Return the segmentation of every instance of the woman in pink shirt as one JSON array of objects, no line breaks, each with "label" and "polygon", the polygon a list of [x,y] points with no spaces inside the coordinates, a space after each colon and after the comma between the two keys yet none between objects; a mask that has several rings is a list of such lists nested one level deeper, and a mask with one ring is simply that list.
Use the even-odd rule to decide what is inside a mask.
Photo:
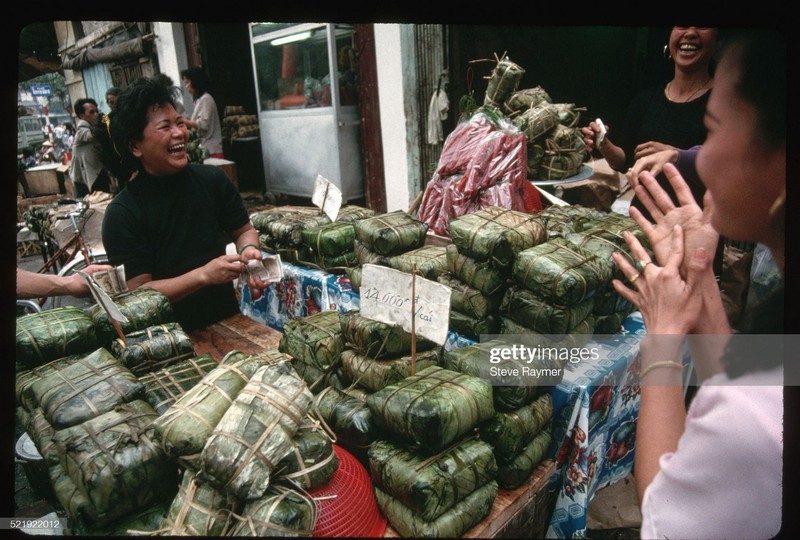
[{"label": "woman in pink shirt", "polygon": [[[677,207],[649,172],[641,172],[636,192],[651,214],[652,224],[633,208],[630,213],[646,233],[656,255],[653,261],[632,234],[625,237],[637,261],[634,265],[617,253],[615,261],[631,282],[630,288],[615,279],[614,288],[640,309],[648,331],[640,350],[641,401],[636,436],[635,475],[643,515],[642,538],[772,538],[781,530],[783,430],[783,358],[775,344],[781,342],[780,335],[758,342],[755,335],[783,334],[786,178],[786,46],[780,33],[764,30],[737,31],[722,50],[704,120],[708,133],[696,159],[697,173],[707,189],[704,210],[700,209],[673,163],[664,164],[664,171],[680,200]],[[732,336],[711,267],[712,251],[720,234],[732,239],[760,242],[768,246],[783,275],[782,286],[752,315],[745,335]],[[682,378],[685,340],[701,385],[686,411]]]}]

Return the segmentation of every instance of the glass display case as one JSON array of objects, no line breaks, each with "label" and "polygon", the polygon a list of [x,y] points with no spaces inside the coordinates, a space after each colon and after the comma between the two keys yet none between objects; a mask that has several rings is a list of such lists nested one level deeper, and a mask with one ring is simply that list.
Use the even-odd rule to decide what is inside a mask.
[{"label": "glass display case", "polygon": [[312,195],[317,174],[321,175],[339,187],[346,201],[363,197],[363,174],[359,136],[358,77],[351,25],[318,23],[251,23],[251,45],[266,184],[267,191],[303,197]]}]

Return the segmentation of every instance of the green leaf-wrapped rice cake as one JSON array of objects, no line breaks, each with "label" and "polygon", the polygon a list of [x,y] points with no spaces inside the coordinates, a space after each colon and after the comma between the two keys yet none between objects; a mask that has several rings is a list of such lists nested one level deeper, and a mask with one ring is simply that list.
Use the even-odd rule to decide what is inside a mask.
[{"label": "green leaf-wrapped rice cake", "polygon": [[197,537],[214,536],[221,536],[232,524],[232,512],[236,506],[233,502],[229,502],[225,494],[208,483],[201,482],[197,477],[197,473],[191,469],[186,469],[183,474],[177,495],[173,498],[167,514],[160,526],[160,532],[166,536],[193,536]]},{"label": "green leaf-wrapped rice cake", "polygon": [[537,332],[544,334],[565,334],[570,332],[593,311],[594,304],[594,295],[580,302],[574,306],[558,306],[545,301],[534,292],[514,285],[507,291],[499,310],[501,314],[514,320]]},{"label": "green leaf-wrapped rice cake", "polygon": [[22,316],[16,319],[16,359],[17,371],[27,370],[66,356],[90,352],[100,343],[93,320],[86,312],[75,306],[66,306]]},{"label": "green leaf-wrapped rice cake", "polygon": [[61,370],[79,361],[86,354],[75,354],[69,356],[53,360],[45,364],[23,371],[17,372],[15,386],[17,404],[21,406],[26,410],[30,412],[39,407],[32,390],[34,383],[55,371]]},{"label": "green leaf-wrapped rice cake", "polygon": [[[376,359],[363,355],[352,349],[347,349],[342,352],[342,369],[354,383],[373,392],[406,378],[411,374],[411,356],[408,355],[392,359]],[[439,365],[442,352],[440,346],[436,348],[418,353],[415,359],[415,370],[419,371],[433,365]]]},{"label": "green leaf-wrapped rice cake", "polygon": [[461,254],[455,244],[449,244],[446,248],[446,258],[448,271],[461,281],[487,295],[501,294],[509,287],[505,273],[492,267],[487,263],[478,261],[466,255]]},{"label": "green leaf-wrapped rice cake", "polygon": [[477,319],[481,319],[497,312],[504,295],[496,293],[491,295],[485,294],[448,273],[444,273],[438,277],[438,282],[450,288],[451,290],[451,299],[450,303],[451,309],[460,312]]},{"label": "green leaf-wrapped rice cake", "polygon": [[534,438],[523,450],[520,454],[507,463],[498,463],[497,482],[502,489],[515,489],[524,483],[530,476],[535,468],[543,459],[552,441],[552,422],[548,422],[539,432]]},{"label": "green leaf-wrapped rice cake", "polygon": [[355,222],[355,238],[370,250],[382,256],[391,256],[413,250],[423,246],[425,242],[428,226],[404,210],[398,210],[365,218]]},{"label": "green leaf-wrapped rice cake", "polygon": [[[127,335],[137,331],[144,330],[149,327],[173,321],[173,311],[171,303],[167,297],[154,289],[146,287],[141,287],[135,290],[127,292],[114,298],[115,303],[122,314],[128,319],[128,323],[120,322],[119,324],[123,334]],[[119,337],[108,314],[99,305],[95,304],[87,311],[94,322],[100,344],[109,343]]]},{"label": "green leaf-wrapped rice cake", "polygon": [[274,240],[277,245],[284,248],[295,247],[303,244],[303,231],[312,228],[332,223],[330,219],[326,214],[309,214],[293,213],[284,215],[280,218],[272,221],[266,224],[269,234]]},{"label": "green leaf-wrapped rice cake", "polygon": [[489,78],[483,104],[497,108],[502,107],[507,98],[517,90],[520,81],[525,72],[523,68],[505,56],[499,59]]},{"label": "green leaf-wrapped rice cake", "polygon": [[481,318],[475,317],[451,308],[449,315],[449,328],[454,332],[469,339],[476,341],[480,340],[482,335],[493,334],[499,333],[500,329],[500,321],[497,314],[493,313]]},{"label": "green leaf-wrapped rice cake", "polygon": [[284,486],[276,485],[270,487],[263,497],[246,503],[242,516],[232,530],[230,535],[243,537],[252,536],[257,537],[312,536],[316,522],[317,514],[316,505],[309,495],[297,491]]},{"label": "green leaf-wrapped rice cake", "polygon": [[574,306],[591,297],[598,291],[605,290],[611,278],[611,269],[600,261],[597,255],[576,246],[564,238],[555,238],[543,244],[526,249],[518,254],[512,268],[512,278],[518,286],[532,291],[545,301],[559,306]]},{"label": "green leaf-wrapped rice cake", "polygon": [[124,366],[105,349],[101,348],[83,357],[77,362],[61,370],[55,371],[34,383],[32,389],[36,402],[40,404],[49,422],[58,430],[79,424],[113,409],[116,406],[142,397],[145,389],[134,374]]},{"label": "green leaf-wrapped rice cake", "polygon": [[544,393],[530,403],[514,411],[498,412],[480,427],[479,431],[481,439],[492,446],[499,464],[506,464],[513,460],[535,437],[552,417],[553,411],[553,401],[550,393]]},{"label": "green leaf-wrapped rice cake", "polygon": [[284,479],[298,483],[304,490],[310,490],[323,485],[329,482],[338,468],[338,458],[333,448],[332,441],[330,437],[319,425],[306,425],[300,426],[293,439],[293,447],[290,453],[278,463],[273,474],[276,482]]},{"label": "green leaf-wrapped rice cake", "polygon": [[[489,340],[447,351],[443,354],[442,367],[451,370],[477,377],[485,377],[489,364],[488,359],[493,348],[508,348],[509,343],[502,340]],[[535,379],[529,377],[524,379],[527,384],[500,386],[493,384],[493,399],[496,411],[509,411],[517,409],[533,400],[538,391]]]},{"label": "green leaf-wrapped rice cake", "polygon": [[293,448],[292,440],[297,430],[303,423],[313,398],[305,383],[287,362],[262,366],[255,372],[216,425],[201,453],[203,476],[238,499],[255,499],[261,497],[270,483],[270,476],[275,467]]},{"label": "green leaf-wrapped rice cake", "polygon": [[314,366],[305,363],[292,357],[291,364],[295,370],[303,379],[312,393],[317,394],[325,388],[331,386],[340,390],[344,388],[349,381],[342,369],[341,364],[326,370],[321,370]]},{"label": "green leaf-wrapped rice cake", "polygon": [[89,498],[82,492],[59,463],[48,468],[48,473],[55,495],[65,512],[68,519],[69,526],[78,534],[85,531],[90,531],[107,520],[102,520]]},{"label": "green leaf-wrapped rice cake", "polygon": [[[344,339],[344,343],[364,355],[375,359],[394,358],[411,353],[412,335],[399,325],[393,325],[361,316],[359,309],[338,314]],[[435,343],[421,336],[416,337],[416,349],[419,352],[435,348]]]},{"label": "green leaf-wrapped rice cake", "polygon": [[399,255],[389,257],[386,264],[391,268],[407,273],[411,274],[415,264],[416,267],[416,274],[424,278],[432,281],[436,281],[439,275],[446,271],[447,265],[445,246],[425,245]]},{"label": "green leaf-wrapped rice cake", "polygon": [[340,208],[336,218],[337,222],[353,223],[362,219],[374,216],[376,212],[370,209],[356,205],[345,205]]},{"label": "green leaf-wrapped rice cake", "polygon": [[152,421],[159,416],[146,401],[135,400],[78,425],[57,431],[52,439],[62,452],[62,467],[79,488],[88,498],[97,512],[99,521],[96,525],[107,524],[117,519],[147,507],[153,503],[175,493],[178,476],[178,468],[154,442]]},{"label": "green leaf-wrapped rice cake", "polygon": [[327,310],[318,312],[305,317],[289,320],[284,326],[284,330],[278,346],[279,350],[295,359],[324,371],[339,365],[341,352],[345,346],[338,311]]},{"label": "green leaf-wrapped rice cake", "polygon": [[379,507],[391,525],[401,536],[413,538],[458,538],[488,515],[497,495],[498,485],[496,481],[490,481],[474,491],[461,500],[452,508],[445,512],[432,522],[417,517],[412,510],[397,499],[387,494],[377,487],[374,488],[377,502]]},{"label": "green leaf-wrapped rice cake", "polygon": [[418,445],[423,452],[436,453],[492,416],[494,411],[491,385],[482,379],[436,366],[432,366],[368,396],[366,401],[378,425],[386,431]]},{"label": "green leaf-wrapped rice cake", "polygon": [[479,261],[488,261],[492,267],[502,270],[508,269],[514,262],[517,253],[546,241],[547,235],[545,228],[535,215],[494,206],[490,206],[454,219],[450,220],[449,227],[451,238],[459,253],[473,258]]},{"label": "green leaf-wrapped rice cake", "polygon": [[302,230],[302,235],[303,243],[312,248],[313,252],[318,255],[329,256],[334,256],[353,251],[355,236],[355,229],[352,223],[336,221],[331,223]]},{"label": "green leaf-wrapped rice cake", "polygon": [[149,327],[143,330],[130,333],[126,337],[126,343],[119,338],[112,342],[111,349],[112,354],[116,357],[137,376],[156,370],[195,356],[194,346],[189,336],[183,330],[179,323],[173,322]]},{"label": "green leaf-wrapped rice cake", "polygon": [[154,421],[156,437],[167,454],[172,457],[198,456],[205,445],[208,438],[233,401],[252,375],[266,362],[258,356],[247,356],[237,361],[222,362],[202,379],[199,383],[185,393],[168,409]]},{"label": "green leaf-wrapped rice cake", "polygon": [[494,479],[497,467],[492,447],[487,443],[470,437],[451,449],[429,458],[421,456],[400,444],[385,440],[375,441],[368,450],[369,469],[373,484],[411,509],[419,519],[431,522],[479,487]]},{"label": "green leaf-wrapped rice cake", "polygon": [[364,400],[352,396],[332,387],[327,387],[318,393],[314,398],[312,409],[314,416],[324,423],[336,435],[337,439],[355,447],[367,447],[383,434],[375,422],[371,411]]},{"label": "green leaf-wrapped rice cake", "polygon": [[145,387],[144,399],[161,415],[185,393],[196,385],[218,365],[210,354],[206,354],[184,360],[157,371],[147,373],[138,379]]}]

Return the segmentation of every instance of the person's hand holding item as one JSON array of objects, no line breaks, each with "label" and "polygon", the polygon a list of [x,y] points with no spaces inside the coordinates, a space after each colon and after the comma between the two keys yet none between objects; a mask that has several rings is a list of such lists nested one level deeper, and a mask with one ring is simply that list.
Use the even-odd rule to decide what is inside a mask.
[{"label": "person's hand holding item", "polygon": [[680,225],[684,232],[687,257],[680,266],[681,275],[685,276],[688,263],[693,253],[699,248],[703,248],[706,253],[714,253],[720,234],[710,225],[710,216],[713,210],[712,200],[707,196],[702,210],[695,200],[689,187],[673,164],[664,163],[664,172],[678,199],[679,206],[675,205],[669,195],[658,183],[653,174],[645,170],[639,175],[640,183],[634,190],[644,206],[650,213],[654,222],[649,222],[637,208],[631,206],[630,215],[646,235],[660,265],[664,264],[671,255],[672,248],[670,239],[675,225]]},{"label": "person's hand holding item", "polygon": [[[65,276],[54,275],[49,273],[38,273],[18,268],[16,274],[16,297],[20,299],[29,299],[49,296],[66,295],[77,297],[87,297],[90,293],[89,286],[80,274],[73,274]],[[107,265],[93,264],[87,267],[81,271],[90,275],[96,272],[109,270],[114,267]]]},{"label": "person's hand holding item", "polygon": [[583,137],[587,152],[591,153],[596,149],[602,151],[602,147],[609,142],[607,136],[610,131],[609,125],[604,125],[606,135],[599,146],[596,144],[598,135],[601,131],[601,127],[596,121],[592,121],[586,126],[579,129]]},{"label": "person's hand holding item", "polygon": [[212,285],[228,283],[240,277],[241,273],[245,270],[245,266],[241,259],[240,255],[234,254],[227,254],[216,257],[201,267],[202,281],[207,285]]},{"label": "person's hand holding item", "polygon": [[[74,274],[70,276],[65,277],[70,281],[65,283],[67,290],[65,294],[67,294],[78,297],[88,296],[90,293],[89,287],[83,278],[78,274]],[[98,264],[92,264],[80,271],[90,276],[96,273],[111,270],[115,267],[110,265]],[[80,278],[78,280],[74,278]]]},{"label": "person's hand holding item", "polygon": [[632,168],[627,171],[626,175],[631,186],[635,188],[639,183],[639,175],[645,171],[649,172],[652,176],[656,176],[663,171],[665,163],[676,163],[679,155],[678,149],[670,148],[649,154],[638,159]]},{"label": "person's hand holding item", "polygon": [[248,275],[247,280],[247,284],[251,291],[254,297],[260,297],[262,291],[268,287],[272,283],[261,279],[259,274],[263,274],[263,272],[248,270],[251,266],[256,270],[261,268],[261,262],[264,258],[260,248],[254,245],[247,245],[242,250],[240,256],[243,264],[244,272]]},{"label": "person's hand holding item", "polygon": [[601,127],[596,121],[591,121],[588,126],[579,128],[586,146],[586,151],[590,154],[596,149],[600,152],[611,168],[615,170],[620,170],[625,164],[625,152],[608,138],[612,128],[606,124],[604,127],[606,134],[602,139],[601,143],[598,147],[596,143],[598,134],[601,132]]}]

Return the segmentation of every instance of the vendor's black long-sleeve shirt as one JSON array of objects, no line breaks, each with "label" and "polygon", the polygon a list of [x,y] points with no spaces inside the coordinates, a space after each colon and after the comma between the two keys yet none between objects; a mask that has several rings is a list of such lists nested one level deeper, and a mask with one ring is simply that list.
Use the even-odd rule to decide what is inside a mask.
[{"label": "vendor's black long-sleeve shirt", "polygon": [[[105,213],[102,231],[103,243],[111,264],[118,266],[124,264],[127,279],[146,273],[151,274],[154,280],[176,277],[196,268],[225,253],[226,245],[233,240],[230,233],[246,224],[249,218],[240,196],[224,172],[214,167],[191,163],[178,174],[166,176],[153,176],[142,172],[122,190],[109,204]],[[174,318],[186,331],[206,326],[238,312],[235,291],[231,283],[206,287],[173,304]]]}]

